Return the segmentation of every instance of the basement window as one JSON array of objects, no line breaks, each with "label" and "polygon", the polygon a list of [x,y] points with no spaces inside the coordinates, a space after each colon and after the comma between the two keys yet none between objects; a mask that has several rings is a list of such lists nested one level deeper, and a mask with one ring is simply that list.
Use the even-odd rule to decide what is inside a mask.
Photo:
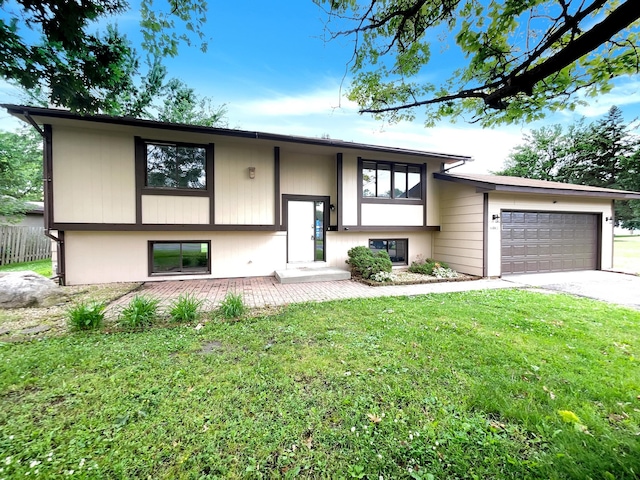
[{"label": "basement window", "polygon": [[210,241],[185,242],[169,241],[153,241],[149,243],[149,275],[156,275],[189,274],[206,274],[211,272],[210,249]]},{"label": "basement window", "polygon": [[374,254],[380,251],[385,251],[388,253],[393,265],[408,265],[408,239],[369,239],[369,248]]}]

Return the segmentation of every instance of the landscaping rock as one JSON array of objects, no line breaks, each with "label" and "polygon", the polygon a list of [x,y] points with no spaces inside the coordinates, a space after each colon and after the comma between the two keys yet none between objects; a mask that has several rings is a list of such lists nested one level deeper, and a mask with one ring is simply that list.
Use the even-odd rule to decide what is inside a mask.
[{"label": "landscaping rock", "polygon": [[0,328],[0,336],[8,334],[11,332],[11,329],[7,328]]},{"label": "landscaping rock", "polygon": [[64,296],[59,286],[49,279],[32,271],[23,271],[19,272],[0,272],[0,308],[4,308],[45,307],[53,305],[60,301]]},{"label": "landscaping rock", "polygon": [[51,327],[47,325],[40,325],[22,330],[18,333],[25,335],[31,335],[40,333],[48,331],[52,328]]}]

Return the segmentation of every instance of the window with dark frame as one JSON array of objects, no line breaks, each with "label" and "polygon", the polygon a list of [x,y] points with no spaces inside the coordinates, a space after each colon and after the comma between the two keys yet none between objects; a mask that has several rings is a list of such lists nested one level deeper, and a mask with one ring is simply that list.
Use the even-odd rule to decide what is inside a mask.
[{"label": "window with dark frame", "polygon": [[385,251],[389,254],[392,264],[397,265],[408,265],[408,239],[369,239],[369,249],[374,253],[381,251]]},{"label": "window with dark frame", "polygon": [[422,173],[420,165],[400,164],[388,162],[382,162],[367,160],[362,160],[362,198],[369,198],[396,199],[411,199],[418,200],[422,199]]},{"label": "window with dark frame", "polygon": [[145,142],[144,146],[145,160],[145,186],[151,188],[173,189],[206,190],[207,186],[206,172],[207,158],[207,147],[202,145],[165,144],[150,142]]},{"label": "window with dark frame", "polygon": [[149,273],[155,275],[184,274],[195,274],[210,273],[211,269],[210,258],[210,241],[191,242],[167,241],[151,241],[149,244]]}]

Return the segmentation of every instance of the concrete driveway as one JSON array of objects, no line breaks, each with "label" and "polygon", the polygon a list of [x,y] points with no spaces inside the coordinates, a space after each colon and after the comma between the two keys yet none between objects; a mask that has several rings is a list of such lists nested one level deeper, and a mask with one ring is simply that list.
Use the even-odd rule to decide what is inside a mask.
[{"label": "concrete driveway", "polygon": [[541,274],[514,275],[502,276],[503,280],[512,283],[516,286],[536,287],[548,290],[558,291],[575,295],[591,298],[625,306],[640,310],[640,276],[604,271],[581,271],[579,272],[545,273]]}]

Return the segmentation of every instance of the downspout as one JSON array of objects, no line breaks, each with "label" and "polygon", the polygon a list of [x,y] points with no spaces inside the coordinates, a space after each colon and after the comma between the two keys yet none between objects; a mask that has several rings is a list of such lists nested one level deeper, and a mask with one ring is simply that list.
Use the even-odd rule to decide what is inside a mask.
[{"label": "downspout", "polygon": [[51,228],[53,192],[51,187],[52,183],[52,132],[50,124],[44,125],[44,132],[30,115],[28,111],[24,111],[23,114],[25,118],[37,131],[42,137],[44,142],[43,155],[43,179],[45,208],[43,213],[44,219],[45,236],[56,242],[58,259],[55,274],[53,279],[57,279],[60,285],[65,285],[64,263],[65,259],[64,250],[64,232],[58,232],[58,236],[51,233]]}]

